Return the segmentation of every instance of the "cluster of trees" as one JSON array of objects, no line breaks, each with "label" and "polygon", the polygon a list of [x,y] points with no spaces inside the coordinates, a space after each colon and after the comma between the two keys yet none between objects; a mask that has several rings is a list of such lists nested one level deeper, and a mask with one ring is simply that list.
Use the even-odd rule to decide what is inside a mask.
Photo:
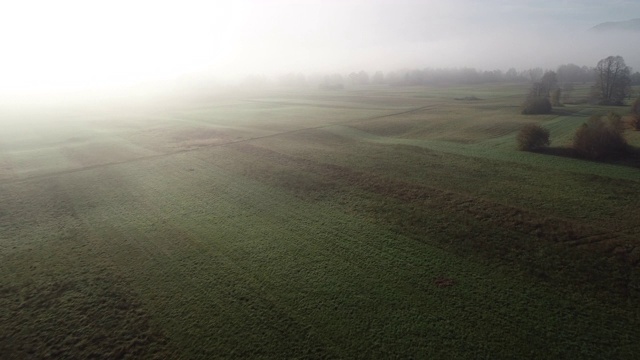
[{"label": "cluster of trees", "polygon": [[626,65],[623,58],[619,56],[610,56],[599,61],[596,67],[591,69],[570,64],[559,66],[558,72],[548,71],[543,74],[539,81],[534,81],[530,90],[522,106],[522,114],[546,114],[551,112],[553,107],[562,105],[560,100],[562,92],[559,82],[564,82],[565,89],[570,90],[570,85],[578,81],[586,80],[588,75],[596,82],[592,89],[592,100],[602,105],[623,105],[625,100],[629,96],[634,76],[639,73],[631,74],[631,68]]},{"label": "cluster of trees", "polygon": [[[569,91],[574,84],[583,84],[593,82],[598,71],[598,67],[579,66],[575,64],[563,64],[558,67],[556,71],[546,71],[541,68],[533,68],[519,71],[511,67],[506,73],[500,70],[482,71],[471,68],[447,69],[416,69],[393,72],[388,73],[380,83],[384,83],[392,85],[428,85],[451,84],[475,84],[509,82],[525,82],[538,83],[544,81],[544,77],[549,73],[555,74],[555,87]],[[640,72],[634,72],[630,77],[632,85],[640,85]]]},{"label": "cluster of trees", "polygon": [[[583,157],[594,159],[603,159],[618,156],[627,152],[629,147],[623,135],[625,126],[620,115],[612,112],[605,116],[599,115],[592,116],[588,121],[578,128],[574,136],[572,147],[576,154]],[[595,84],[592,88],[592,97],[595,102],[604,105],[622,105],[629,96],[635,74],[631,74],[631,68],[626,65],[623,58],[619,56],[610,56],[599,61],[593,72],[595,76]],[[537,114],[550,112],[553,106],[557,106],[560,90],[557,86],[559,75],[549,70],[541,77],[540,81],[534,82],[523,105],[523,114]],[[519,150],[532,151],[547,147],[550,143],[548,130],[532,123],[522,128],[516,138]],[[640,130],[640,97],[631,106],[629,123],[633,129]],[[570,73],[578,77],[578,68],[568,66],[563,68],[563,77]]]},{"label": "cluster of trees", "polygon": [[430,85],[453,84],[480,84],[485,83],[508,82],[526,81],[528,76],[528,71],[518,72],[513,68],[504,73],[500,70],[482,71],[472,68],[446,69],[428,69],[417,69],[394,72],[390,73],[388,77],[388,83],[392,85]]},{"label": "cluster of trees", "polygon": [[[283,74],[276,78],[276,82],[279,86],[288,87],[296,87],[317,86],[323,88],[332,88],[341,86],[366,85],[414,86],[437,85],[444,85],[498,83],[503,82],[507,83],[526,82],[535,83],[541,81],[546,72],[541,68],[533,68],[520,71],[510,67],[506,72],[499,70],[484,71],[473,68],[426,68],[424,69],[406,69],[384,73],[380,71],[369,73],[363,70],[343,75],[338,73],[328,74],[311,74],[306,76],[300,73]],[[594,78],[594,69],[573,64],[561,65],[556,71],[558,87],[569,87],[573,84],[591,82]],[[638,81],[640,81],[640,73],[638,73]]]},{"label": "cluster of trees", "polygon": [[581,67],[575,64],[564,64],[559,66],[556,72],[558,81],[563,87],[568,85],[581,83],[585,83],[593,81],[593,69],[586,66]]},{"label": "cluster of trees", "polygon": [[[527,81],[530,77],[530,70],[519,72],[512,68],[504,74],[501,70],[485,71],[481,71],[471,68],[462,68],[460,69],[407,69],[385,73],[381,71],[377,71],[371,75],[365,71],[352,72],[345,77],[340,79],[340,84],[347,85],[366,85],[371,84],[376,85],[411,86],[428,85],[451,84],[476,84],[496,82],[522,82]],[[334,74],[331,79],[325,79],[320,85],[324,86],[337,84]]]},{"label": "cluster of trees", "polygon": [[307,84],[307,79],[305,75],[301,73],[289,73],[280,75],[277,79],[278,85],[284,87],[297,87],[295,88],[305,87]]},{"label": "cluster of trees", "polygon": [[[625,124],[622,117],[618,113],[611,112],[606,115],[593,115],[582,125],[575,132],[572,144],[572,148],[576,156],[599,160],[620,157],[629,152],[630,148],[624,136]],[[527,151],[537,151],[550,145],[550,131],[536,124],[527,124],[521,129],[516,138],[518,150]],[[632,103],[629,121],[630,127],[635,130],[640,130],[640,96]]]},{"label": "cluster of trees", "polygon": [[[351,72],[342,84],[357,85],[365,85],[370,84],[379,85],[384,84],[388,85],[401,86],[434,85],[443,84],[477,84],[493,82],[508,82],[527,81],[530,77],[531,70],[519,72],[512,68],[504,74],[501,70],[485,71],[481,71],[471,68],[462,68],[460,69],[407,69],[385,73],[381,71],[377,71],[371,75],[365,71]],[[335,81],[325,81],[321,84],[335,84]]]},{"label": "cluster of trees", "polygon": [[[628,145],[624,137],[624,126],[621,116],[612,112],[605,116],[597,115],[590,117],[588,121],[578,128],[574,136],[572,147],[577,156],[593,159],[605,159],[621,155],[628,151]],[[525,151],[534,151],[542,149],[550,144],[550,135],[549,130],[535,124],[527,124],[521,129],[516,138],[518,149]]]},{"label": "cluster of trees", "polygon": [[[539,67],[523,70],[509,69],[505,72],[498,70],[484,71],[473,68],[444,68],[406,69],[384,73],[380,71],[369,73],[363,70],[355,71],[345,75],[337,73],[329,74],[314,74],[290,73],[280,75],[272,81],[261,75],[254,75],[246,78],[243,84],[263,85],[269,83],[284,87],[317,87],[330,89],[343,88],[347,86],[364,85],[420,86],[427,85],[468,84],[529,82],[533,84],[543,82],[548,73],[555,73],[555,89],[548,89],[552,97],[556,88],[569,92],[574,84],[582,84],[594,81],[602,71],[611,71],[615,72],[619,57],[611,57],[611,61],[600,64],[595,68],[573,64],[564,64],[559,66],[556,71],[546,71]],[[630,67],[626,75],[630,85],[640,85],[640,72],[631,73]]]},{"label": "cluster of trees", "polygon": [[348,75],[352,85],[366,85],[370,83],[370,78],[368,73],[364,71],[357,72],[359,73],[353,72]]}]

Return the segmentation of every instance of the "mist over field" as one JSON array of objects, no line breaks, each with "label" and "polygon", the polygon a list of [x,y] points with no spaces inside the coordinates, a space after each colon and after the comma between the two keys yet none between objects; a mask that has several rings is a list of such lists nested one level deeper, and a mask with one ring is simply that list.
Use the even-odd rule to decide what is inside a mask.
[{"label": "mist over field", "polygon": [[5,359],[396,359],[637,359],[640,352],[640,90],[640,1],[307,0],[141,1],[22,0],[0,4],[0,358]]},{"label": "mist over field", "polygon": [[633,44],[639,32],[626,31],[588,32],[590,28],[604,22],[626,20],[640,12],[640,3],[633,1],[511,1],[494,0],[479,2],[467,0],[439,1],[402,0],[398,1],[296,1],[286,0],[209,2],[205,1],[115,1],[98,4],[71,0],[53,2],[30,0],[0,5],[0,42],[4,51],[0,61],[0,92],[5,95],[85,91],[97,89],[114,89],[132,85],[195,80],[212,84],[234,84],[249,75],[274,77],[284,73],[347,73],[363,70],[369,72],[405,69],[472,67],[484,70],[539,67],[553,69],[564,63],[592,66],[602,57],[621,54],[634,69],[640,69],[640,49]]}]

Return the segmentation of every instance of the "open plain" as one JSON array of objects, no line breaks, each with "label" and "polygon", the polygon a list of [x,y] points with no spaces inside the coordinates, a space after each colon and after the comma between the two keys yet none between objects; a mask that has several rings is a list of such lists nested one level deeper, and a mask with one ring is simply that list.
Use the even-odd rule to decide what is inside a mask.
[{"label": "open plain", "polygon": [[[518,109],[527,91],[527,84],[437,87],[367,86],[338,91],[307,90],[303,91],[269,90],[183,98],[166,101],[0,111],[0,353],[2,358],[432,358],[637,358],[640,350],[640,167],[637,160],[604,163],[562,156],[575,131],[591,114],[615,111],[626,116],[629,107],[601,107],[578,102],[554,109],[551,115],[523,116]],[[522,125],[533,122],[550,129],[552,152],[517,152],[514,138]],[[628,130],[624,134],[631,145],[640,147],[640,133]],[[589,89],[578,86],[570,96],[579,97]]]}]

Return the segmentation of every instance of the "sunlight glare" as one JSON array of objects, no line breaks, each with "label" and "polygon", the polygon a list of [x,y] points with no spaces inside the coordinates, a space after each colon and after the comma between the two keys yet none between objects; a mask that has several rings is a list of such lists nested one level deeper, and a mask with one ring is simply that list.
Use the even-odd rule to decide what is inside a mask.
[{"label": "sunlight glare", "polygon": [[219,49],[218,44],[234,42],[227,32],[227,7],[215,2],[189,1],[124,1],[94,2],[66,0],[58,1],[27,1],[29,0],[0,5],[0,44],[3,54],[0,58],[0,92],[7,93],[77,89],[126,85],[146,80],[168,78],[203,70],[209,66]]}]

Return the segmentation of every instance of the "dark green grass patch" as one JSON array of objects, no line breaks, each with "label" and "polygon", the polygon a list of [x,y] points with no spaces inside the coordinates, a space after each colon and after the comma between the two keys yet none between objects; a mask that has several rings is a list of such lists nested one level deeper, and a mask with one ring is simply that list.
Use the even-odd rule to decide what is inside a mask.
[{"label": "dark green grass patch", "polygon": [[68,247],[70,239],[56,239],[50,243],[40,245],[25,251],[2,257],[0,293],[0,351],[6,359],[31,358],[150,358],[161,359],[173,356],[168,340],[159,328],[153,325],[139,298],[132,290],[126,280],[96,267],[83,259],[74,265],[74,260],[67,257],[67,251],[76,256],[87,257],[91,252],[77,252]]},{"label": "dark green grass patch", "polygon": [[[498,159],[493,158],[471,148],[466,152],[449,153],[449,149],[464,149],[461,145],[445,148],[442,152],[439,143],[432,147],[400,145],[395,142],[357,141],[352,137],[341,137],[326,129],[272,139],[265,139],[253,143],[281,153],[320,163],[327,163],[351,169],[465,194],[503,204],[517,204],[518,208],[532,209],[552,216],[570,219],[579,222],[586,221],[616,231],[632,229],[640,225],[638,218],[625,216],[638,206],[637,179],[632,169],[570,159],[559,159],[566,162],[558,167],[550,168],[548,163],[553,157],[537,154],[526,154],[519,163],[521,154],[512,147],[506,151],[492,149],[491,155],[497,155]],[[615,170],[624,170],[625,178],[611,178],[602,174],[616,175]],[[577,173],[573,171],[578,165],[582,171]]]},{"label": "dark green grass patch", "polygon": [[[537,274],[543,279],[552,276],[565,286],[577,283],[579,288],[590,288],[594,291],[635,297],[639,295],[640,285],[637,281],[638,270],[636,266],[640,261],[637,251],[638,244],[635,238],[603,228],[595,228],[579,222],[550,217],[523,207],[505,205],[462,193],[457,193],[439,188],[429,187],[372,173],[357,172],[345,167],[314,162],[247,145],[233,147],[259,157],[260,167],[252,166],[243,170],[244,174],[283,188],[298,191],[316,185],[309,191],[318,192],[328,189],[336,189],[339,183],[345,192],[342,202],[353,202],[350,206],[365,213],[372,213],[376,222],[391,224],[395,230],[419,238],[437,238],[447,246],[465,253],[485,253],[488,257],[506,260],[510,267],[513,262],[524,264],[524,268]],[[291,170],[278,172],[287,174],[287,180],[267,175],[273,166],[279,167],[288,166]],[[300,170],[314,174],[315,184],[310,184],[305,181],[309,176],[301,176]],[[354,201],[349,199],[368,199],[367,193],[375,194],[379,201]],[[354,194],[352,188],[366,192],[359,195]],[[297,183],[306,187],[290,186]]]}]

